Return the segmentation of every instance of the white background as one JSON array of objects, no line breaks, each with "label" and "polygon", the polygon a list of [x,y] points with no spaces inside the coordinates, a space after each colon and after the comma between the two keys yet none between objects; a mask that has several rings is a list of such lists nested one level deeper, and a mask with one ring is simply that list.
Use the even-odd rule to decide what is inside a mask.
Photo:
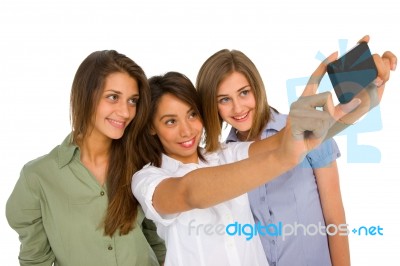
[{"label": "white background", "polygon": [[[370,47],[373,52],[382,54],[387,49],[399,54],[398,19],[398,4],[394,1],[381,0],[370,3],[358,1],[273,1],[237,0],[177,1],[83,1],[3,0],[0,4],[0,87],[2,100],[0,101],[1,131],[0,146],[1,150],[0,203],[0,265],[18,265],[17,260],[19,246],[18,235],[8,226],[4,213],[5,205],[24,163],[48,152],[69,133],[69,96],[71,83],[77,67],[88,54],[96,50],[114,49],[129,56],[145,69],[147,76],[158,75],[171,70],[183,72],[194,82],[199,68],[206,58],[222,48],[238,49],[246,53],[258,67],[264,79],[270,104],[276,107],[282,112],[288,112],[287,80],[309,76],[319,63],[317,52],[326,56],[339,49],[339,39],[348,40],[350,49],[365,33],[371,36]],[[384,236],[350,236],[351,254],[353,265],[395,265],[398,257],[399,222],[394,218],[400,203],[399,185],[398,132],[399,78],[399,73],[393,72],[380,108],[382,129],[374,132],[358,133],[357,142],[375,147],[380,151],[381,158],[379,163],[354,163],[347,160],[347,137],[343,135],[335,137],[343,154],[339,161],[342,191],[348,223],[353,227],[381,225]],[[368,161],[368,152],[363,155]]]}]

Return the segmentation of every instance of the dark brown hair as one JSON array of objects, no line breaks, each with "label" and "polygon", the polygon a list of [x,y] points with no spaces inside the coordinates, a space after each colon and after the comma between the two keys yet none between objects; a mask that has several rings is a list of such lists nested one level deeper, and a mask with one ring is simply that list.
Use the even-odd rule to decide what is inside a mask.
[{"label": "dark brown hair", "polygon": [[[151,104],[149,105],[149,109],[154,115],[156,112],[161,98],[166,94],[171,94],[189,105],[202,121],[202,116],[201,105],[195,88],[192,82],[183,74],[176,72],[169,72],[164,75],[154,76],[148,80],[151,92]],[[151,135],[153,116],[149,116],[146,124],[141,130],[142,134],[136,139],[136,149],[141,154],[140,159],[142,160],[139,166],[143,167],[145,164],[150,163],[156,167],[160,167],[162,162],[162,155],[165,151],[157,135]],[[198,146],[197,150],[199,158],[204,161],[204,158],[200,152]]]},{"label": "dark brown hair", "polygon": [[133,229],[137,213],[138,204],[131,191],[131,180],[134,173],[137,169],[137,152],[131,148],[134,140],[138,136],[137,126],[144,124],[148,115],[148,108],[150,101],[150,93],[146,75],[140,66],[128,57],[113,50],[95,51],[87,57],[81,64],[76,72],[71,91],[70,105],[71,109],[70,114],[73,133],[72,134],[72,142],[79,146],[83,139],[90,133],[91,123],[104,88],[106,78],[111,74],[117,72],[126,73],[138,82],[139,90],[139,101],[136,108],[136,115],[132,121],[127,127],[122,138],[113,140],[111,147],[106,181],[109,201],[104,223],[105,234],[112,236],[117,230],[121,234],[126,234]]}]

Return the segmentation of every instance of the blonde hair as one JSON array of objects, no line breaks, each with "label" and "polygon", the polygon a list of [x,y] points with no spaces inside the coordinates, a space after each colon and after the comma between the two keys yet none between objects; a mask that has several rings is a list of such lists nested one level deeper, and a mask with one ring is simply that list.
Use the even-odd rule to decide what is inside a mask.
[{"label": "blonde hair", "polygon": [[268,104],[264,85],[261,76],[253,62],[243,53],[237,50],[232,50],[224,49],[217,52],[207,59],[201,67],[197,76],[196,85],[201,102],[203,111],[203,116],[205,131],[205,147],[208,152],[216,151],[220,146],[219,138],[221,134],[222,126],[223,121],[218,112],[217,96],[217,92],[219,85],[226,77],[234,72],[240,73],[244,75],[249,83],[254,93],[256,103],[255,110],[255,115],[252,122],[252,126],[246,140],[252,140],[258,137],[266,124],[270,118],[270,109]]}]

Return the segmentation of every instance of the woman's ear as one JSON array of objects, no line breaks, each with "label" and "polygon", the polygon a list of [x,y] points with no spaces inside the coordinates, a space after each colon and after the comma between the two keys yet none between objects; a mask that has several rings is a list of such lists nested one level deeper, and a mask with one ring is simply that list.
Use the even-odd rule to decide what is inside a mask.
[{"label": "woman's ear", "polygon": [[150,134],[153,136],[157,135],[156,134],[156,132],[153,126],[151,126],[150,129]]}]

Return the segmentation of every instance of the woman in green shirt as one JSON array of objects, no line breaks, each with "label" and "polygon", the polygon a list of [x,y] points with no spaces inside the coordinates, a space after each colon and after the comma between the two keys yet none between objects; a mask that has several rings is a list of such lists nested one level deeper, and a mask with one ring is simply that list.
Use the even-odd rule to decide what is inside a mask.
[{"label": "woman in green shirt", "polygon": [[87,266],[116,265],[120,266],[137,265],[158,265],[164,261],[165,251],[164,242],[157,236],[154,224],[145,218],[142,210],[131,192],[131,178],[135,170],[136,153],[128,148],[137,135],[136,125],[142,124],[147,120],[144,108],[149,105],[149,89],[147,79],[141,67],[129,58],[112,50],[93,52],[82,62],[77,71],[72,86],[70,103],[71,109],[72,133],[48,154],[27,163],[23,168],[19,179],[7,203],[6,213],[9,224],[18,233],[21,243],[19,259],[21,265],[32,265]]}]

